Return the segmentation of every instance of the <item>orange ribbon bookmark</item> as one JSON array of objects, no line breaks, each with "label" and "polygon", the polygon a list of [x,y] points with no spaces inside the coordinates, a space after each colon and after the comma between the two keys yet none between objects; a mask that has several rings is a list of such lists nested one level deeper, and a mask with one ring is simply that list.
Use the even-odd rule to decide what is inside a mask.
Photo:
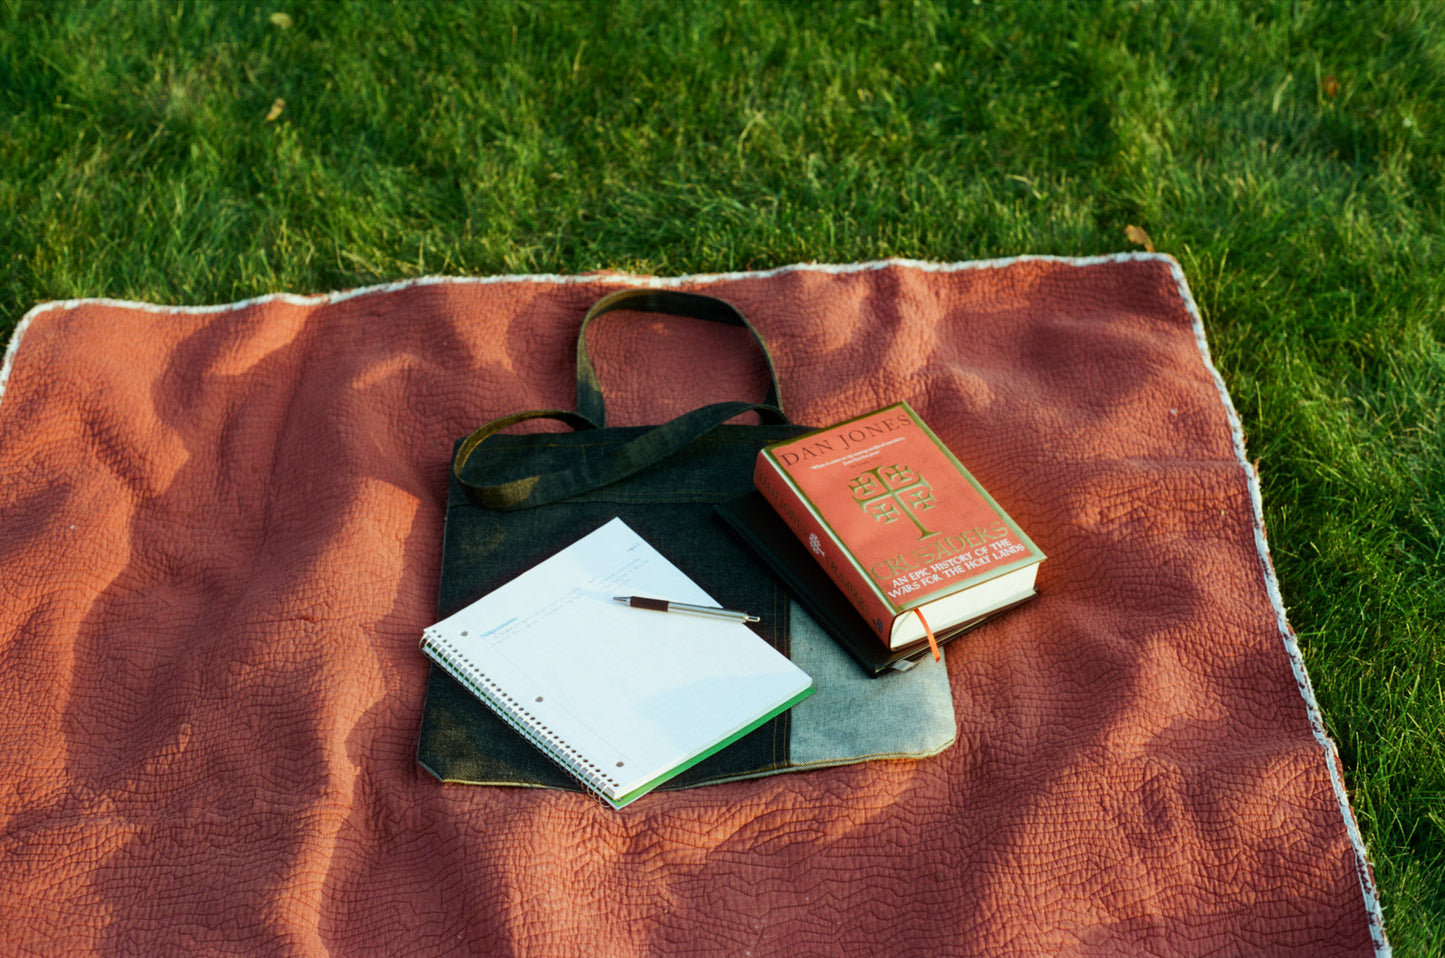
[{"label": "orange ribbon bookmark", "polygon": [[926,619],[923,615],[920,609],[914,609],[915,613],[922,622],[932,655],[935,661],[940,661],[941,657],[940,650],[934,634]]}]

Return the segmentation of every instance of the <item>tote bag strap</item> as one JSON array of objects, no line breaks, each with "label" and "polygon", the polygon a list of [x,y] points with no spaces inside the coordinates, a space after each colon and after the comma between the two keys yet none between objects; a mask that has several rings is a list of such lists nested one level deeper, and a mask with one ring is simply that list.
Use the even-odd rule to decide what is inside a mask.
[{"label": "tote bag strap", "polygon": [[531,508],[552,503],[617,482],[656,464],[730,419],[747,412],[757,412],[766,423],[788,424],[787,418],[777,407],[743,402],[724,402],[701,407],[646,431],[596,458],[579,455],[576,464],[564,469],[477,482],[467,478],[464,470],[469,458],[485,439],[505,428],[528,419],[549,418],[563,422],[580,431],[597,427],[579,414],[553,410],[520,413],[490,422],[464,440],[453,457],[452,472],[471,499],[485,508],[508,510]]},{"label": "tote bag strap", "polygon": [[[540,410],[507,416],[482,426],[461,443],[453,457],[452,472],[471,499],[483,507],[502,510],[532,508],[561,500],[625,479],[663,460],[730,419],[747,412],[757,412],[765,424],[790,424],[781,407],[781,394],[771,354],[755,329],[733,305],[715,297],[672,290],[626,289],[601,298],[589,309],[579,329],[577,344],[577,383],[579,412]],[[596,457],[579,452],[576,463],[566,468],[511,477],[476,481],[465,476],[465,467],[472,454],[489,437],[510,426],[530,419],[549,418],[570,426],[575,431],[595,429],[605,426],[605,407],[600,384],[586,344],[587,329],[596,318],[616,309],[661,313],[722,323],[747,328],[764,356],[771,384],[764,404],[724,402],[701,407],[652,428]]]},{"label": "tote bag strap", "polygon": [[623,289],[610,294],[597,301],[588,311],[579,330],[576,349],[577,408],[581,414],[599,426],[606,426],[605,404],[600,384],[587,345],[587,330],[594,320],[613,310],[628,310],[663,314],[715,322],[744,328],[749,332],[759,348],[766,363],[771,384],[763,403],[779,410],[784,408],[773,358],[762,337],[738,309],[726,301],[710,296],[673,290],[647,289]]}]

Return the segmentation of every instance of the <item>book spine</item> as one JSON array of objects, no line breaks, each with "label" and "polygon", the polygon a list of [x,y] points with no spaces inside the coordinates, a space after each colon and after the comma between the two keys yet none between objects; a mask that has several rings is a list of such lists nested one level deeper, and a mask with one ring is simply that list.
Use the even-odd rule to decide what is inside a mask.
[{"label": "book spine", "polygon": [[846,548],[813,513],[785,480],[776,464],[765,453],[760,453],[755,466],[754,485],[846,596],[884,645],[891,647],[891,632],[895,613],[873,590],[872,586],[845,555]]}]

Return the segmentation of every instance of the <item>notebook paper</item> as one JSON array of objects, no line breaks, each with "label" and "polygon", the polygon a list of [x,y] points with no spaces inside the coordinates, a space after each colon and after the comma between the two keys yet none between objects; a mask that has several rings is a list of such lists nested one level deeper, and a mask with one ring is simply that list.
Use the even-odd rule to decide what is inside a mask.
[{"label": "notebook paper", "polygon": [[747,627],[730,621],[631,608],[613,601],[616,595],[640,595],[715,607],[718,603],[620,519],[614,519],[489,594],[424,631],[423,651],[594,793],[618,809],[810,695],[811,679]]}]

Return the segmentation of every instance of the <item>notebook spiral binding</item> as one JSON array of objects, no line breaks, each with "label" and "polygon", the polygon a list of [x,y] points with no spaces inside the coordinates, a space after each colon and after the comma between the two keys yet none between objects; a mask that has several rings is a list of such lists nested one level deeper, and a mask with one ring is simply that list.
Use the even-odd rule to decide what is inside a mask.
[{"label": "notebook spiral binding", "polygon": [[615,795],[618,787],[617,781],[563,740],[485,674],[475,669],[460,655],[449,640],[437,633],[425,631],[422,649],[473,693],[488,704],[494,712],[534,745],[549,755],[585,788],[598,796]]}]

